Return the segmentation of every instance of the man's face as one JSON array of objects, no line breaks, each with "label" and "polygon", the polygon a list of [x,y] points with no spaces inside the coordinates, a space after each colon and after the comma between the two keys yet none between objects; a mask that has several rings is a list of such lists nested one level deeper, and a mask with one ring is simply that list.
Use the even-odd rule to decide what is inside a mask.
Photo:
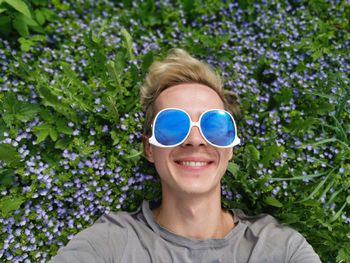
[{"label": "man's face", "polygon": [[[220,191],[220,181],[226,170],[228,163],[232,156],[232,148],[220,149],[212,146],[207,143],[201,135],[197,127],[193,127],[187,139],[181,145],[171,148],[163,148],[150,145],[147,140],[145,143],[145,151],[146,157],[149,161],[154,163],[162,184],[163,194],[170,193],[175,194],[205,194],[214,191]],[[197,121],[203,112],[210,109],[224,109],[224,104],[216,92],[212,89],[204,85],[195,83],[186,83],[170,87],[162,92],[156,100],[154,105],[156,113],[165,108],[179,108],[186,111],[190,116],[193,121]]]}]

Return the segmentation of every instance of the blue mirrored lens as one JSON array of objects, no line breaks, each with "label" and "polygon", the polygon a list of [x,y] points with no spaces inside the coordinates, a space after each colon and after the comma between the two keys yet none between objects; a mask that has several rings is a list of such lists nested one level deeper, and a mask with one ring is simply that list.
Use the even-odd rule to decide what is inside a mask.
[{"label": "blue mirrored lens", "polygon": [[215,145],[220,146],[228,146],[234,141],[235,137],[235,127],[233,121],[231,117],[227,112],[219,110],[214,110],[206,113],[202,116],[200,125],[202,130],[203,135],[205,136],[208,141]]},{"label": "blue mirrored lens", "polygon": [[190,120],[188,116],[184,112],[177,110],[173,109],[169,109],[164,111],[159,114],[155,123],[154,135],[156,139],[160,144],[167,145],[173,145],[177,144],[183,140],[186,136],[189,130]]}]

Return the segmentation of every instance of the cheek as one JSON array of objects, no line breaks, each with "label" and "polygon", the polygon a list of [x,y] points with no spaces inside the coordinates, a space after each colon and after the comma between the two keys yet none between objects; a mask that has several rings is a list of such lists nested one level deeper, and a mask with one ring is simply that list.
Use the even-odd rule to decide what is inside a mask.
[{"label": "cheek", "polygon": [[230,161],[231,160],[233,156],[233,152],[232,148],[228,148],[230,149],[223,149],[223,151],[221,155],[222,160],[226,162]]},{"label": "cheek", "polygon": [[154,147],[153,151],[153,155],[156,162],[157,161],[165,159],[169,154],[167,153],[167,149],[165,149]]},{"label": "cheek", "polygon": [[171,174],[171,167],[169,153],[167,150],[159,150],[161,151],[156,151],[154,154],[154,165],[156,170],[159,177],[164,179],[165,177],[166,179],[167,175]]},{"label": "cheek", "polygon": [[153,152],[153,156],[155,167],[156,165],[157,170],[162,168],[163,167],[167,164],[169,159],[170,151],[169,149],[165,149],[154,147]]}]

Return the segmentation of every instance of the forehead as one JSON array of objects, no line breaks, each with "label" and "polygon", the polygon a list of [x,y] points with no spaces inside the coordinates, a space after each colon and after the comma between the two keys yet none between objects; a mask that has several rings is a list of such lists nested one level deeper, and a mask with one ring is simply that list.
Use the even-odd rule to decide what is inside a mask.
[{"label": "forehead", "polygon": [[155,101],[155,111],[157,112],[165,108],[179,108],[184,110],[191,114],[200,114],[205,111],[209,109],[224,109],[224,104],[219,95],[211,88],[205,85],[197,83],[185,83],[177,85],[168,88],[162,92]]}]

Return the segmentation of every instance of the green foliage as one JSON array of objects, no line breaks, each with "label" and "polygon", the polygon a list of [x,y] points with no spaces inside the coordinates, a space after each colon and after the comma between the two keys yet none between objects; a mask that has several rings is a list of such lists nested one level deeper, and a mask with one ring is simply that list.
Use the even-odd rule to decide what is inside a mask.
[{"label": "green foliage", "polygon": [[275,198],[270,196],[266,197],[264,201],[265,201],[265,203],[271,206],[277,207],[279,208],[283,207],[283,204]]},{"label": "green foliage", "polygon": [[[28,51],[36,42],[45,40],[45,36],[40,35],[45,33],[44,27],[47,22],[53,22],[57,17],[53,11],[47,8],[48,2],[46,1],[35,1],[13,0],[2,0],[0,3],[0,11],[1,15],[0,20],[0,36],[8,38],[14,37],[19,39],[22,51]],[[35,33],[39,35],[31,35],[31,33]]]},{"label": "green foliage", "polygon": [[13,93],[9,93],[1,100],[2,104],[0,107],[0,111],[3,115],[4,117],[3,119],[7,126],[9,127],[13,126],[16,122],[17,121],[27,121],[33,119],[40,110],[40,108],[37,104],[33,104],[26,102],[20,102],[16,99],[14,94]]},{"label": "green foliage", "polygon": [[11,214],[10,213],[18,209],[23,202],[24,200],[24,198],[20,196],[20,197],[7,196],[0,199],[0,210],[2,214],[3,217],[7,217]]},{"label": "green foliage", "polygon": [[[140,86],[152,62],[164,56],[169,48],[182,47],[194,56],[211,64],[224,79],[224,86],[229,92],[238,94],[242,113],[237,122],[242,144],[234,149],[234,156],[222,181],[223,191],[222,202],[225,207],[238,207],[251,214],[269,213],[301,232],[316,250],[323,262],[348,262],[350,257],[349,238],[350,166],[349,67],[350,5],[342,1],[272,1],[265,4],[260,1],[227,2],[216,0],[210,2],[181,0],[177,1],[68,1],[22,0],[0,1],[0,33],[4,41],[0,41],[1,55],[4,60],[0,77],[0,209],[4,230],[0,235],[1,243],[10,244],[5,249],[12,257],[12,261],[21,261],[26,254],[29,261],[47,260],[72,236],[91,224],[103,213],[110,210],[135,210],[143,199],[155,200],[161,198],[161,187],[154,167],[144,159],[141,141],[143,117],[139,100]],[[35,239],[33,244],[24,233],[26,229]],[[10,260],[2,254],[0,260]],[[34,246],[30,252],[23,250]]]},{"label": "green foliage", "polygon": [[20,159],[18,154],[16,150],[13,146],[5,144],[0,144],[0,160],[1,160],[7,163],[17,162],[18,164],[19,159]]}]

